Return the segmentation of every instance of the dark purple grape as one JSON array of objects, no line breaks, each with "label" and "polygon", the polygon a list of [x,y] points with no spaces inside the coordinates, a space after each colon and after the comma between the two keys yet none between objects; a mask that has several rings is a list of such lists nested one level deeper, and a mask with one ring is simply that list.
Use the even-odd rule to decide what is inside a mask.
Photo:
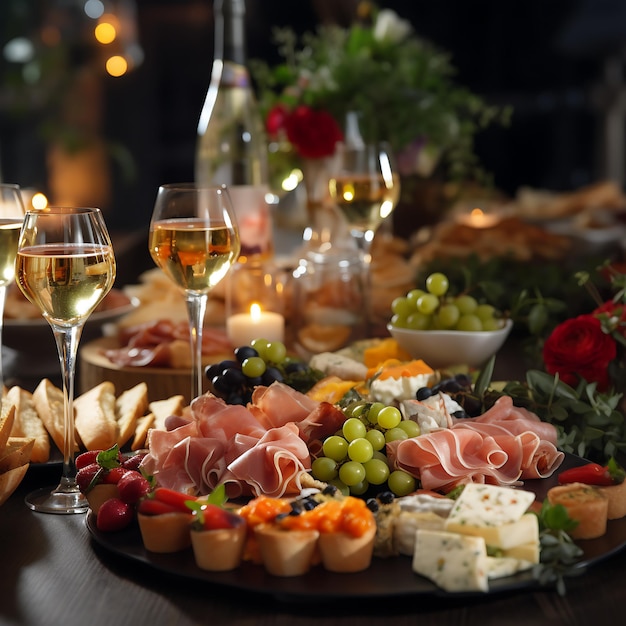
[{"label": "dark purple grape", "polygon": [[231,367],[223,370],[222,375],[230,389],[236,389],[242,387],[246,384],[247,380],[245,376],[239,367]]},{"label": "dark purple grape", "polygon": [[457,373],[454,378],[460,386],[469,390],[472,386],[472,381],[471,377],[466,374],[462,373]]},{"label": "dark purple grape", "polygon": [[268,367],[264,373],[261,378],[263,385],[268,386],[275,382],[283,382],[283,377],[281,373],[277,368],[273,367]]},{"label": "dark purple grape", "polygon": [[472,396],[467,395],[462,399],[462,403],[460,402],[468,416],[477,416],[481,414],[482,410],[482,404],[479,398]]},{"label": "dark purple grape", "polygon": [[251,357],[255,357],[259,356],[258,351],[254,348],[250,346],[242,346],[235,349],[234,353],[237,360],[240,365],[246,359]]},{"label": "dark purple grape", "polygon": [[222,375],[217,375],[212,378],[211,383],[213,388],[217,394],[226,396],[231,390],[230,386],[228,385],[228,381],[226,381]]},{"label": "dark purple grape", "polygon": [[234,360],[224,360],[219,363],[221,370],[221,372],[222,372],[227,369],[232,368],[240,368],[240,364],[238,361]]},{"label": "dark purple grape", "polygon": [[307,365],[304,363],[298,361],[294,361],[287,364],[284,369],[287,374],[291,374],[299,372],[307,371]]},{"label": "dark purple grape", "polygon": [[447,380],[440,385],[441,390],[446,393],[451,394],[456,393],[462,391],[462,386],[454,379],[450,379],[452,380]]},{"label": "dark purple grape", "polygon": [[263,384],[262,379],[262,377],[256,377],[252,378],[246,378],[246,384],[251,387],[255,387]]},{"label": "dark purple grape", "polygon": [[468,418],[468,416],[464,409],[463,411],[462,409],[456,411],[452,413],[452,416],[458,419],[463,419]]},{"label": "dark purple grape", "polygon": [[433,395],[434,393],[433,389],[432,389],[428,387],[423,387],[419,389],[418,389],[416,393],[416,400],[421,401],[425,400]]},{"label": "dark purple grape", "polygon": [[212,380],[217,375],[221,374],[223,368],[222,368],[221,364],[213,364],[206,366],[205,371],[205,375],[208,380]]}]

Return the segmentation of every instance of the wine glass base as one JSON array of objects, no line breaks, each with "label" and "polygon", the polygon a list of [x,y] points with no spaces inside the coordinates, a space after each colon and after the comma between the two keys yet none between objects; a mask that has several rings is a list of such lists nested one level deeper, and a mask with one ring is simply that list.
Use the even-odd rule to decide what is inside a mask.
[{"label": "wine glass base", "polygon": [[25,498],[26,505],[31,509],[38,512],[57,514],[77,514],[86,513],[88,506],[88,502],[84,495],[79,491],[68,491],[58,487],[41,488],[28,494]]}]

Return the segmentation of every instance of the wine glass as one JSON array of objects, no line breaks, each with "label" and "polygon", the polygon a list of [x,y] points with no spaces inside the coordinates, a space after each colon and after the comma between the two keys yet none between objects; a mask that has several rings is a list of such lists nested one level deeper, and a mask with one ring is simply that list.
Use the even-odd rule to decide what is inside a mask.
[{"label": "wine glass", "polygon": [[27,211],[19,238],[16,267],[17,284],[28,299],[42,311],[43,316],[51,326],[57,346],[63,377],[64,409],[64,435],[62,476],[58,487],[40,489],[26,496],[26,503],[32,509],[39,512],[65,514],[86,512],[88,502],[76,485],[74,418],[73,402],[76,355],[81,334],[86,320],[110,290],[115,280],[116,268],[112,245],[100,209],[91,208],[49,207],[41,210]]},{"label": "wine glass", "polygon": [[[24,205],[19,185],[13,184],[0,184],[0,347],[2,343],[3,320],[5,303],[8,286],[15,280],[15,262],[17,251],[19,233],[24,219]],[[0,390],[4,383],[4,378],[1,355],[0,358]],[[0,407],[2,394],[0,392]]]},{"label": "wine glass", "polygon": [[204,187],[189,183],[163,185],[159,188],[150,224],[149,250],[153,260],[184,293],[189,318],[192,361],[191,376],[191,399],[203,394],[202,341],[202,332],[209,292],[225,277],[232,264],[237,260],[240,250],[239,230],[226,186]]},{"label": "wine glass", "polygon": [[364,286],[367,321],[371,324],[371,278],[370,274],[371,254],[371,245],[377,228],[391,214],[399,199],[400,183],[390,146],[384,142],[367,143],[363,142],[355,142],[340,146],[334,168],[329,177],[329,189],[331,198],[347,222],[351,235],[360,253],[364,272]]}]

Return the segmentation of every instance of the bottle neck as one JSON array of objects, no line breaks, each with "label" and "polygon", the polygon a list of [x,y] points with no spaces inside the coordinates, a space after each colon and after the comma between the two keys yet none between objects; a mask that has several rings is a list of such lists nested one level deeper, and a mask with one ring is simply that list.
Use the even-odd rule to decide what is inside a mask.
[{"label": "bottle neck", "polygon": [[215,28],[215,59],[220,59],[226,63],[238,64],[245,67],[247,60],[245,44],[245,0],[217,0],[214,4]]}]

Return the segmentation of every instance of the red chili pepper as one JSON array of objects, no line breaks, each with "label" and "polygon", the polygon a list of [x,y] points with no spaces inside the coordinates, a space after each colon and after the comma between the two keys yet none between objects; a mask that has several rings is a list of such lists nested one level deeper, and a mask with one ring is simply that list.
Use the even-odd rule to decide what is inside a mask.
[{"label": "red chili pepper", "polygon": [[558,481],[561,485],[575,482],[579,482],[590,485],[603,486],[608,486],[616,484],[609,471],[608,467],[600,465],[596,463],[590,463],[569,469],[562,472],[558,475]]}]

